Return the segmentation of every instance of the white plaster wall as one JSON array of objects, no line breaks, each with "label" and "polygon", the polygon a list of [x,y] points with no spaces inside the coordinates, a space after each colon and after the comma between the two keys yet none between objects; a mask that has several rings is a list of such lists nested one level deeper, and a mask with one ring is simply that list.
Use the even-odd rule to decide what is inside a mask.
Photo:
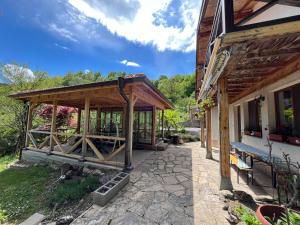
[{"label": "white plaster wall", "polygon": [[237,131],[237,121],[235,120],[236,116],[236,112],[234,111],[236,111],[234,105],[230,105],[229,108],[229,129],[230,141],[236,141]]},{"label": "white plaster wall", "polygon": [[212,118],[211,122],[212,134],[212,143],[213,147],[219,147],[219,126],[218,107],[213,107],[215,108],[212,108],[211,114]]},{"label": "white plaster wall", "polygon": [[245,25],[252,24],[260,22],[268,21],[276,19],[288,17],[293,16],[300,15],[300,7],[291,6],[283,5],[276,4],[260,14],[253,18],[249,20],[242,24],[240,25]]},{"label": "white plaster wall", "polygon": [[[274,92],[287,87],[300,83],[300,70],[285,78],[249,95],[234,103],[229,107],[232,108],[237,105],[241,105],[241,125],[242,135],[245,128],[245,124],[248,124],[248,109],[247,102],[261,95],[265,96],[265,101],[262,102],[262,106],[261,110],[262,114],[262,127],[263,137],[259,138],[246,135],[243,135],[242,142],[250,145],[264,150],[268,153],[268,147],[266,146],[269,133],[276,125],[275,117],[275,113]],[[273,154],[282,157],[282,152],[288,153],[294,162],[299,161],[300,163],[300,147],[287,144],[283,143],[273,142]],[[235,125],[233,123],[234,120],[232,115],[229,116],[230,120],[230,140],[234,140],[236,130],[234,129]],[[233,113],[231,109],[231,115]]]}]

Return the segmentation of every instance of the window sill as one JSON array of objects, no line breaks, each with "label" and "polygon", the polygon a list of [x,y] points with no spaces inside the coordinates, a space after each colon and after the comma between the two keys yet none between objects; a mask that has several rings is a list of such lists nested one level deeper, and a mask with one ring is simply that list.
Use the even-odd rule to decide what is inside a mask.
[{"label": "window sill", "polygon": [[258,136],[249,134],[244,134],[244,135],[256,138],[258,138],[262,139],[262,136]]}]

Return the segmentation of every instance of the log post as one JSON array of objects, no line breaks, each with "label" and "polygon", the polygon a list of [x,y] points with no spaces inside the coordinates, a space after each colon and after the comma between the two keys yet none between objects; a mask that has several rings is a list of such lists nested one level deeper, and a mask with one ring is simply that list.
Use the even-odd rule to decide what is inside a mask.
[{"label": "log post", "polygon": [[206,139],[206,159],[213,159],[212,154],[212,140],[211,135],[212,137],[211,124],[211,108],[208,108],[206,111],[206,128],[207,132]]},{"label": "log post", "polygon": [[101,109],[99,105],[97,108],[96,119],[97,117],[96,122],[96,133],[99,134],[100,133],[101,123]]},{"label": "log post", "polygon": [[80,134],[81,122],[81,108],[78,108],[78,112],[77,123],[76,133],[79,134]]},{"label": "log post", "polygon": [[230,169],[230,154],[229,131],[229,105],[228,100],[227,83],[227,79],[225,78],[221,78],[218,82],[218,97],[219,117],[219,121],[220,143],[220,173],[221,175],[220,190],[232,190],[233,188],[231,180]]},{"label": "log post", "polygon": [[200,123],[201,127],[200,134],[201,147],[204,148],[205,148],[205,118],[204,114],[202,119],[201,117]]},{"label": "log post", "polygon": [[83,137],[82,148],[82,160],[84,160],[84,156],[85,158],[87,152],[87,148],[86,135],[88,134],[89,130],[89,126],[90,110],[90,99],[91,98],[87,97],[85,99],[84,117],[84,121],[83,134],[82,139]]},{"label": "log post", "polygon": [[128,139],[127,141],[128,145],[127,160],[128,160],[127,164],[127,168],[133,168],[132,161],[133,136],[133,129],[134,111],[134,106],[135,102],[133,94],[131,93],[129,96],[129,112],[125,112],[129,114],[128,119],[128,128],[127,126],[128,132]]},{"label": "log post", "polygon": [[152,134],[151,132],[152,136],[152,145],[153,147],[156,143],[156,121],[157,123],[156,118],[156,108],[157,107],[153,106],[152,111]]},{"label": "log post", "polygon": [[54,149],[55,142],[53,136],[55,135],[52,133],[56,132],[56,126],[57,110],[57,101],[55,100],[53,101],[52,118],[51,122],[50,139],[50,144],[49,155]]},{"label": "log post", "polygon": [[126,113],[127,109],[126,111],[127,107],[125,106],[123,107],[122,122],[122,134],[125,138],[126,134]]},{"label": "log post", "polygon": [[32,128],[32,118],[34,106],[33,105],[30,101],[29,104],[29,105],[27,117],[26,135],[25,142],[25,148],[29,146],[29,138],[28,134]]}]

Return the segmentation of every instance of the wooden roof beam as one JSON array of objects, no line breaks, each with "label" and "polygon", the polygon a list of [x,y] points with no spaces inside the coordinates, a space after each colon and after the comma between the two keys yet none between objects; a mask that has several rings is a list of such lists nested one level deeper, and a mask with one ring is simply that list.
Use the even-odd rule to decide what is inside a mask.
[{"label": "wooden roof beam", "polygon": [[298,58],[298,59],[290,63],[285,67],[279,70],[274,73],[269,75],[266,79],[264,79],[251,87],[245,90],[241,93],[233,98],[231,101],[231,103],[232,103],[254,92],[263,88],[264,87],[277,81],[284,78],[294,72],[300,69],[300,58]]}]

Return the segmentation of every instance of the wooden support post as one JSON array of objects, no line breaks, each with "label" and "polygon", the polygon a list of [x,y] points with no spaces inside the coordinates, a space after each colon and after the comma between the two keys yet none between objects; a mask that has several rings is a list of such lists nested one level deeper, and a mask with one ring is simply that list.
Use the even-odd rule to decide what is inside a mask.
[{"label": "wooden support post", "polygon": [[29,135],[28,135],[30,131],[32,128],[32,116],[34,107],[32,103],[30,101],[29,103],[28,113],[27,116],[27,120],[26,135],[25,144],[25,148],[29,146]]},{"label": "wooden support post", "polygon": [[161,125],[161,129],[162,139],[164,139],[164,125],[165,120],[164,116],[165,118],[164,114],[164,110],[162,110],[162,114]]},{"label": "wooden support post", "polygon": [[157,107],[153,106],[152,111],[152,135],[151,139],[153,147],[156,143],[156,121],[157,123],[156,118],[156,108]]},{"label": "wooden support post", "polygon": [[228,100],[227,83],[227,79],[225,78],[221,78],[218,82],[218,97],[219,117],[219,121],[220,143],[220,171],[221,175],[220,190],[232,190],[233,188],[231,181],[230,168],[230,154],[229,131],[229,105]]},{"label": "wooden support post", "polygon": [[126,108],[128,107],[124,106],[123,108],[122,121],[122,133],[125,138],[126,135]]},{"label": "wooden support post", "polygon": [[99,134],[100,133],[101,125],[101,109],[99,105],[97,108],[96,119],[97,117],[96,122],[96,133]]},{"label": "wooden support post", "polygon": [[211,135],[212,137],[211,124],[211,108],[208,108],[206,111],[206,128],[207,132],[206,137],[206,158],[209,159],[213,159],[212,154],[212,140]]},{"label": "wooden support post", "polygon": [[87,146],[86,135],[88,134],[89,128],[90,111],[90,98],[86,97],[85,100],[84,117],[84,121],[83,134],[82,139],[83,137],[82,148],[82,160],[84,160],[85,155],[86,157],[87,150]]},{"label": "wooden support post", "polygon": [[50,144],[49,155],[54,149],[55,142],[53,137],[55,132],[56,132],[56,124],[57,108],[57,101],[55,100],[53,101],[52,118],[51,122],[50,139]]},{"label": "wooden support post", "polygon": [[76,133],[79,134],[80,134],[81,122],[81,108],[78,108],[78,112],[77,123]]},{"label": "wooden support post", "polygon": [[127,142],[128,144],[128,148],[129,152],[127,153],[130,154],[126,157],[128,157],[128,166],[131,167],[132,167],[132,160],[133,136],[133,128],[134,112],[134,108],[135,100],[133,94],[130,94],[129,97],[129,115],[128,120],[129,118],[128,125],[128,138]]},{"label": "wooden support post", "polygon": [[201,147],[204,148],[205,148],[205,117],[204,115],[202,119],[201,117],[200,124],[201,122],[200,126],[201,125],[200,135]]}]

